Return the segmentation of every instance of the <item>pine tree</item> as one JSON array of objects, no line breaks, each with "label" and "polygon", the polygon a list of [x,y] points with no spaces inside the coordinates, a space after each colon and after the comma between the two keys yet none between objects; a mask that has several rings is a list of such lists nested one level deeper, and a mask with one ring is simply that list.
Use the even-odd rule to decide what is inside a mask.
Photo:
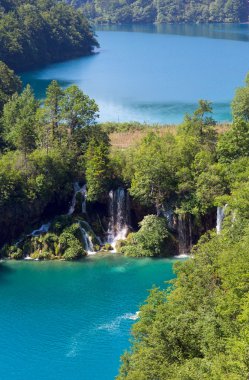
[{"label": "pine tree", "polygon": [[19,97],[16,93],[9,102],[4,106],[2,122],[3,122],[4,133],[6,140],[10,145],[19,150],[23,152],[25,157],[30,152],[35,148],[36,144],[36,114],[38,107],[38,102],[35,98],[31,88],[28,84]]}]

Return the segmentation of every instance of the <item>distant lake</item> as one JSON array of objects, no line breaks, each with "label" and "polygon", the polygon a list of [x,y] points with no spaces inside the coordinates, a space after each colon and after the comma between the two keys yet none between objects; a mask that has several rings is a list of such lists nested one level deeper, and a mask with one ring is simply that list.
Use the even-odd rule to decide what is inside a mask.
[{"label": "distant lake", "polygon": [[236,87],[243,85],[244,78],[249,69],[249,25],[243,24],[235,24],[227,25],[164,25],[160,26],[150,25],[108,26],[96,29],[96,33],[101,47],[97,53],[89,57],[84,57],[48,66],[42,69],[22,74],[23,83],[29,82],[34,88],[36,93],[41,99],[44,95],[46,86],[52,79],[56,79],[64,86],[75,83],[100,105],[100,121],[126,121],[137,120],[141,122],[166,123],[179,123],[186,112],[191,112],[195,109],[198,99],[206,99],[212,101],[214,106],[214,116],[219,121],[226,121],[231,119],[230,106]]},{"label": "distant lake", "polygon": [[101,257],[93,257],[80,262],[16,262],[0,263],[0,319],[1,323],[0,336],[0,380],[114,380],[119,368],[120,356],[129,346],[130,330],[139,307],[144,301],[148,294],[147,290],[154,285],[166,287],[164,282],[173,278],[172,265],[175,260],[131,259],[120,257],[110,256],[105,258]]}]

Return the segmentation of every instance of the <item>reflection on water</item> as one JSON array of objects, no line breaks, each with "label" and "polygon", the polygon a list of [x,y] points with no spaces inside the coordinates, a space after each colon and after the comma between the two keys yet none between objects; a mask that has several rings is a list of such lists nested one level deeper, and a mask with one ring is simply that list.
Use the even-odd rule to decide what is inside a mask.
[{"label": "reflection on water", "polygon": [[156,33],[174,35],[179,35],[193,37],[201,37],[219,39],[223,39],[241,41],[249,42],[249,24],[163,24],[145,25],[133,24],[131,25],[101,25],[96,26],[96,31],[118,31],[129,32],[152,33]]}]

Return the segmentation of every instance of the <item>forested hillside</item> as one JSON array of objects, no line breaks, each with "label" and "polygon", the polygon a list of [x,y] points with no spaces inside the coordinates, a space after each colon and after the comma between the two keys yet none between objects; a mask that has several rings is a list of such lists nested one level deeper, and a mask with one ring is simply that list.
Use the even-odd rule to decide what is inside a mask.
[{"label": "forested hillside", "polygon": [[4,62],[11,68],[19,71],[57,61],[91,53],[97,44],[92,31],[88,23],[81,10],[78,10],[62,1],[50,0],[4,0],[0,2],[0,61]]},{"label": "forested hillside", "polygon": [[[178,172],[182,179],[177,190],[183,194],[182,207],[209,207],[213,204],[223,202],[225,215],[221,231],[210,231],[204,234],[192,251],[192,258],[176,266],[177,278],[172,282],[170,291],[157,289],[152,290],[145,304],[141,309],[138,322],[134,325],[131,351],[124,354],[118,380],[197,380],[201,379],[212,380],[247,380],[249,371],[248,351],[249,343],[249,284],[248,280],[249,266],[249,180],[249,159],[248,154],[249,128],[248,119],[249,77],[247,77],[247,87],[238,89],[232,105],[234,118],[234,123],[230,130],[218,137],[217,146],[213,145],[214,150],[201,150],[195,155],[193,151],[195,138],[198,128],[192,129],[185,124],[185,138],[181,145],[185,156],[185,165]],[[212,145],[212,139],[202,130],[201,137]],[[210,154],[215,161],[209,163],[207,158]],[[137,247],[139,242],[137,238],[132,243]],[[143,192],[140,182],[140,194]]]},{"label": "forested hillside", "polygon": [[248,21],[249,9],[247,0],[203,0],[199,1],[181,0],[108,0],[74,0],[71,2],[79,6],[83,5],[86,16],[97,22],[104,23],[155,23],[202,22],[244,22]]}]

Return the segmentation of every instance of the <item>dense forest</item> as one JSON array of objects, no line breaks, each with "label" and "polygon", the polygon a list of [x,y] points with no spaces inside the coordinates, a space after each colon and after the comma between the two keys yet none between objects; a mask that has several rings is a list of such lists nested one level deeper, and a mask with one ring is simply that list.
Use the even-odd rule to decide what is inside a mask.
[{"label": "dense forest", "polygon": [[[82,242],[82,227],[91,224],[97,233],[101,232],[101,223],[86,218],[86,214],[76,207],[74,215],[65,214],[72,193],[72,184],[75,179],[87,184],[87,206],[90,219],[98,206],[99,216],[110,190],[121,185],[127,188],[136,205],[147,210],[147,215],[141,219],[139,229],[130,233],[126,240],[117,244],[118,253],[130,256],[160,256],[170,254],[169,247],[174,251],[175,237],[173,229],[163,214],[169,207],[181,218],[192,218],[192,225],[201,227],[205,218],[213,213],[217,206],[223,206],[226,214],[221,231],[208,230],[192,249],[192,258],[176,266],[177,277],[171,284],[170,290],[153,289],[139,315],[139,321],[134,325],[131,351],[124,354],[118,379],[142,380],[161,379],[231,379],[246,380],[248,376],[248,309],[248,266],[249,172],[249,77],[245,85],[237,90],[232,105],[234,121],[230,128],[221,131],[213,119],[211,104],[201,100],[194,114],[186,116],[183,122],[174,132],[132,124],[97,125],[98,109],[97,104],[74,85],[64,90],[54,81],[47,87],[47,95],[42,107],[28,85],[19,95],[20,80],[3,64],[1,86],[2,99],[1,122],[0,201],[1,256],[18,260],[28,254],[37,259],[59,259],[72,260],[86,256],[86,248]],[[126,149],[114,149],[110,144],[111,132],[142,130],[145,135],[137,144]],[[52,220],[49,231],[45,231],[37,237],[29,235],[34,225],[38,226],[45,214]],[[92,235],[92,241],[97,251],[99,242]]]},{"label": "dense forest", "polygon": [[247,22],[249,14],[248,0],[203,0],[199,1],[173,0],[115,0],[108,1],[104,0],[73,0],[72,3],[83,7],[86,16],[98,23],[161,23],[174,23],[197,22]]},{"label": "dense forest", "polygon": [[[249,271],[248,188],[248,180],[242,179],[243,173],[237,181],[237,186],[241,185],[241,190],[237,188],[229,198],[230,212],[227,216],[226,226],[221,235],[210,233],[204,236],[192,252],[193,257],[185,262],[175,265],[177,279],[172,281],[170,291],[154,288],[140,311],[139,320],[133,327],[132,350],[124,354],[118,380],[149,380],[153,379],[164,380],[197,380],[201,379],[214,380],[248,380],[249,367],[248,358],[249,334],[248,275]],[[241,165],[243,161],[247,168],[244,172],[248,174],[248,158],[241,159],[240,163],[232,162],[232,169]],[[231,213],[236,205],[236,218],[231,222],[233,217]]]},{"label": "dense forest", "polygon": [[93,51],[94,47],[98,45],[94,37],[93,32],[88,22],[80,10],[78,10],[62,1],[50,0],[31,0],[27,1],[19,0],[5,0],[0,2],[0,61],[4,62],[11,68],[19,71],[24,70],[56,61],[89,54]]},{"label": "dense forest", "polygon": [[[110,192],[121,189],[131,204],[134,219],[130,222],[127,240],[116,241],[117,254],[135,257],[168,256],[180,251],[179,225],[188,230],[189,242],[184,248],[191,252],[191,259],[176,265],[177,277],[167,290],[153,289],[139,314],[139,321],[134,325],[131,350],[123,355],[118,380],[183,380],[216,379],[247,380],[249,371],[248,350],[248,331],[249,309],[248,304],[249,240],[249,74],[243,87],[237,89],[232,105],[233,121],[230,126],[222,129],[212,117],[212,103],[201,99],[194,113],[186,116],[181,124],[173,130],[134,123],[128,124],[98,124],[98,105],[74,84],[63,90],[55,80],[49,84],[43,104],[38,100],[29,84],[22,90],[22,83],[12,70],[13,64],[6,59],[11,68],[0,61],[0,257],[18,260],[27,257],[40,260],[77,260],[87,255],[89,238],[94,250],[105,252],[113,248],[104,239],[109,217],[107,204]],[[142,132],[143,137],[125,149],[115,148],[111,143],[113,133],[127,133]],[[2,3],[3,15],[13,20],[24,5],[20,4],[17,13],[11,2]],[[224,211],[223,227],[214,231],[217,207]],[[85,184],[84,192],[75,192],[74,183]],[[69,204],[75,194],[73,210]],[[39,229],[41,223],[46,223],[47,228]],[[57,5],[69,10],[65,4]]]},{"label": "dense forest", "polygon": [[[230,129],[216,138],[218,142],[214,143],[214,135],[209,123],[203,123],[203,119],[187,118],[179,130],[175,139],[179,139],[181,154],[177,156],[177,160],[184,159],[176,171],[179,179],[177,193],[182,195],[181,207],[192,212],[200,207],[207,210],[210,206],[223,203],[225,214],[222,231],[208,231],[192,249],[192,258],[183,263],[178,263],[175,267],[177,278],[171,282],[168,290],[153,289],[139,314],[139,320],[134,326],[132,332],[132,349],[123,355],[118,380],[142,380],[161,379],[165,380],[202,379],[215,380],[220,379],[247,380],[249,371],[248,352],[249,339],[248,320],[249,316],[248,293],[249,253],[248,249],[249,233],[248,227],[249,217],[249,184],[248,179],[249,153],[249,77],[247,77],[246,87],[238,89],[232,105],[234,121]],[[143,191],[141,184],[138,192],[139,175],[132,185],[133,193],[141,196]],[[144,165],[138,165],[136,170],[145,173]],[[196,150],[198,141],[202,141],[203,147]],[[140,242],[135,238],[130,241],[137,246]],[[154,156],[149,159],[158,168]]]},{"label": "dense forest", "polygon": [[[237,200],[246,197],[247,175],[246,169],[248,152],[249,114],[248,104],[249,84],[248,76],[245,87],[238,88],[232,104],[234,123],[228,130],[220,130],[212,116],[212,105],[207,101],[201,100],[194,113],[186,116],[182,124],[173,130],[136,124],[98,124],[98,105],[75,85],[63,90],[55,80],[47,87],[47,94],[43,104],[36,99],[29,85],[19,95],[20,79],[2,63],[1,117],[0,193],[0,220],[2,255],[15,258],[21,258],[34,253],[41,258],[77,258],[85,255],[87,250],[80,233],[82,223],[88,223],[94,251],[112,248],[101,244],[96,238],[95,233],[106,241],[103,233],[108,227],[108,212],[107,205],[110,190],[122,187],[130,195],[134,216],[128,238],[116,243],[118,252],[127,256],[164,256],[174,254],[179,250],[179,232],[175,229],[176,224],[185,226],[192,238],[182,250],[189,250],[202,234],[216,226],[216,206],[233,205],[229,198],[236,191]],[[124,149],[114,149],[109,138],[116,132],[128,131],[143,131],[144,137],[134,145]],[[81,206],[76,206],[76,213],[68,215],[67,210],[74,191],[72,184],[76,181],[87,186],[87,208],[82,215]],[[53,221],[50,230],[27,239],[20,244],[10,245],[28,234],[44,220]],[[66,248],[70,248],[69,240],[77,248],[64,256]],[[233,207],[246,207],[244,201]],[[63,238],[68,242],[65,246]]]}]

